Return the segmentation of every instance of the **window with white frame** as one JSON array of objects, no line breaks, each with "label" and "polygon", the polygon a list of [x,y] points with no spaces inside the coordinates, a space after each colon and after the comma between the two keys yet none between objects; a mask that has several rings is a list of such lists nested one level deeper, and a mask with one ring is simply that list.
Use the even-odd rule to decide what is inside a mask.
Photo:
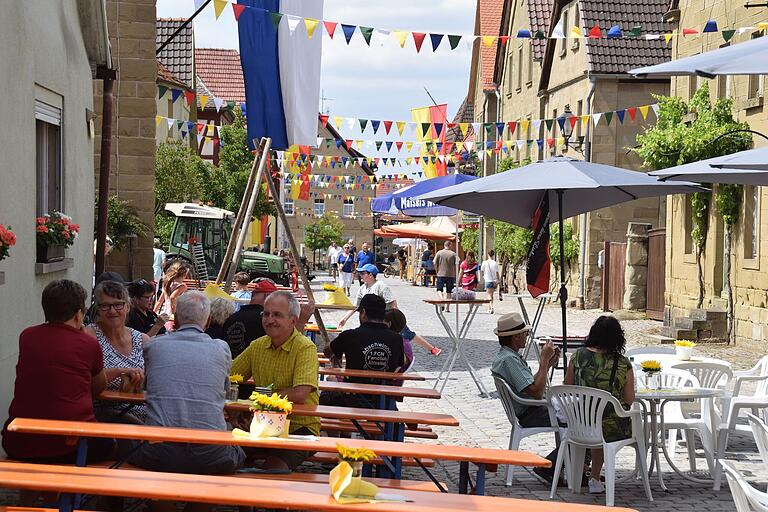
[{"label": "window with white frame", "polygon": [[756,259],[759,253],[760,231],[760,214],[759,195],[760,187],[750,185],[743,187],[744,199],[744,224],[743,235],[744,259]]},{"label": "window with white frame", "polygon": [[343,209],[342,216],[348,218],[353,217],[355,212],[354,205],[354,199],[345,199],[343,205]]},{"label": "window with white frame", "polygon": [[522,87],[523,65],[523,53],[524,51],[521,45],[518,49],[518,64],[517,75],[516,88],[519,89]]},{"label": "window with white frame", "polygon": [[283,205],[284,211],[287,216],[294,216],[295,214],[294,205],[294,201],[292,197],[285,197]]},{"label": "window with white frame", "polygon": [[36,132],[36,211],[38,216],[54,210],[61,211],[63,203],[62,139],[62,109],[36,99],[35,106]]},{"label": "window with white frame", "polygon": [[[569,21],[569,9],[565,8],[562,14],[562,29],[565,35],[570,32]],[[565,55],[566,51],[566,46],[568,41],[568,37],[563,37],[559,43],[560,49],[560,53],[561,57]]]},{"label": "window with white frame", "polygon": [[[748,99],[758,98],[763,96],[763,75],[748,75]],[[762,36],[761,32],[756,32],[752,34],[752,40]]]},{"label": "window with white frame", "polygon": [[323,199],[315,199],[314,202],[314,215],[316,216],[320,216],[324,215],[325,211],[325,200]]}]

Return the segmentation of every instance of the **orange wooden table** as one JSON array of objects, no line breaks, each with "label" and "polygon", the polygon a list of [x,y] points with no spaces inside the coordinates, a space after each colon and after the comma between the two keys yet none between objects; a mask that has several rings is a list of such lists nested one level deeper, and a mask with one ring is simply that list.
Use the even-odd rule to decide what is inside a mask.
[{"label": "orange wooden table", "polygon": [[[265,438],[257,439],[236,437],[227,431],[223,431],[122,424],[16,418],[8,427],[10,431],[33,434],[56,435],[81,439],[91,437],[139,440],[150,442],[173,442],[180,443],[242,446],[330,453],[337,453],[338,438],[319,437],[314,440],[295,438]],[[484,493],[485,467],[505,464],[532,467],[548,467],[552,464],[546,459],[529,452],[420,443],[412,443],[358,439],[343,439],[342,444],[355,448],[369,448],[381,457],[447,460],[460,462],[460,474],[459,481],[464,483],[460,490],[466,492],[470,462],[477,466],[477,493]],[[435,478],[427,471],[428,475],[436,482]]]},{"label": "orange wooden table", "polygon": [[416,373],[407,373],[387,372],[364,370],[337,368],[319,368],[319,375],[343,377],[364,378],[383,380],[402,381],[406,380],[415,381],[425,381],[426,378]]},{"label": "orange wooden table", "polygon": [[632,512],[628,509],[561,503],[553,504],[548,502],[483,496],[449,494],[400,490],[394,492],[409,502],[381,502],[374,504],[340,504],[331,497],[328,485],[267,479],[246,479],[228,476],[212,476],[50,465],[9,462],[1,462],[0,467],[0,486],[15,489],[71,493],[85,493],[101,495],[239,506],[249,506],[268,509],[311,510],[326,512],[344,511],[357,512],[443,512],[451,510],[461,511],[494,512],[511,509],[517,512],[541,512],[555,508],[560,512]]}]

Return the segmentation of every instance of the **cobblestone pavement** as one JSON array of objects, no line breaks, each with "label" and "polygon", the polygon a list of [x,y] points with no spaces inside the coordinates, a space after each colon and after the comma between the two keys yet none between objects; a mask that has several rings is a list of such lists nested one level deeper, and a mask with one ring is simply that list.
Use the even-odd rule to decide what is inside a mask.
[{"label": "cobblestone pavement", "polygon": [[[520,310],[516,299],[507,298],[495,304],[495,315],[490,315],[482,306],[463,343],[463,349],[488,390],[493,391],[490,398],[482,398],[464,365],[459,360],[440,400],[407,399],[399,406],[403,409],[450,414],[460,421],[460,428],[436,428],[441,443],[507,449],[510,429],[490,375],[490,366],[499,346],[493,331],[498,315]],[[655,473],[650,480],[654,503],[647,502],[640,481],[631,480],[616,485],[616,505],[645,510],[670,510],[731,511],[736,509],[725,481],[719,493],[706,486],[693,484],[673,473],[665,461],[661,466],[669,493],[660,489]],[[449,351],[449,340],[431,305],[423,304],[423,299],[437,297],[433,289],[414,287],[395,278],[386,279],[397,299],[399,308],[406,313],[411,328],[445,351],[442,355],[435,358],[416,346],[415,371],[427,377],[427,382],[408,385],[432,386],[442,363]],[[504,486],[505,471],[501,469],[497,474],[488,474],[487,493],[491,495],[549,500],[549,488],[524,471],[517,471],[513,487]],[[728,457],[761,488],[768,479],[768,470],[763,466],[751,435],[735,435],[729,443]],[[765,347],[709,345],[696,349],[707,355],[731,361],[736,369],[749,368],[766,352]],[[661,323],[649,320],[622,320],[630,347],[655,343],[647,335],[657,334]],[[599,311],[568,310],[568,333],[585,336],[594,320],[603,313]],[[557,335],[561,328],[559,304],[551,304],[545,308],[538,331],[540,335]],[[521,449],[544,455],[554,449],[554,441],[551,435],[539,435],[522,441]],[[585,494],[576,495],[562,487],[555,499],[560,501],[595,504],[605,504],[604,497]],[[456,487],[459,464],[438,462],[436,469],[437,477]],[[619,475],[628,474],[634,464],[634,451],[626,449],[619,453]],[[687,464],[685,449],[681,444],[675,462],[681,467]],[[408,469],[408,477],[425,479],[419,470]],[[525,300],[527,311],[532,314],[536,306],[535,300]],[[698,467],[706,467],[702,454],[699,450]],[[563,373],[557,372],[555,379],[561,382]],[[455,317],[453,312],[449,318],[454,323]]]}]

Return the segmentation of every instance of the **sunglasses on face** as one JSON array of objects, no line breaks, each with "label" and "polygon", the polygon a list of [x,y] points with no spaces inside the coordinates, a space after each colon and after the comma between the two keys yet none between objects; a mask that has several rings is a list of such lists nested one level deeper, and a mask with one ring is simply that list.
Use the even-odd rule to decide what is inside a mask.
[{"label": "sunglasses on face", "polygon": [[97,309],[101,312],[105,313],[112,309],[118,312],[123,310],[125,306],[125,302],[121,301],[119,302],[104,304],[98,304]]}]

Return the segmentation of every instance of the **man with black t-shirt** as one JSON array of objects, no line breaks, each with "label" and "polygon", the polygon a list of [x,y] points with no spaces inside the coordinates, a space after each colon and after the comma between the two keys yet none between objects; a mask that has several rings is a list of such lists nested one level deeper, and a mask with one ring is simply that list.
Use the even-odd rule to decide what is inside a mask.
[{"label": "man with black t-shirt", "polygon": [[262,322],[263,305],[268,295],[277,290],[276,285],[271,280],[265,279],[258,282],[252,292],[250,303],[241,306],[239,311],[230,316],[222,326],[225,333],[225,340],[229,345],[233,360],[250,345],[252,341],[266,335]]},{"label": "man with black t-shirt", "polygon": [[[386,304],[383,298],[373,294],[368,294],[363,297],[357,310],[360,318],[360,327],[343,332],[324,349],[326,355],[340,360],[344,355],[346,359],[346,369],[393,372],[404,365],[403,339],[399,334],[389,329],[384,322],[386,309]],[[320,404],[325,405],[372,408],[376,402],[371,396],[333,392],[323,392],[320,397]],[[383,384],[379,381],[363,378],[348,378],[347,381],[372,384]]]}]

